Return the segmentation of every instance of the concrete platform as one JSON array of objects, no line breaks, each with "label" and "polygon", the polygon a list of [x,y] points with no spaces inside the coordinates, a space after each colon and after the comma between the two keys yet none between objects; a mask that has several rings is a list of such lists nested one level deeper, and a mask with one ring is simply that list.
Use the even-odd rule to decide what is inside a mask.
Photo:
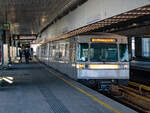
[{"label": "concrete platform", "polygon": [[32,63],[30,64],[16,64],[14,65],[14,69],[6,71],[6,70],[1,73],[1,76],[7,76],[5,75],[13,76],[15,79],[15,83],[4,87],[0,87],[0,113],[115,113],[113,112],[120,113],[135,113],[135,111],[129,108],[122,105],[117,102],[106,97],[97,92],[92,90],[81,84],[68,78],[63,76],[51,69],[46,67],[42,64],[42,65],[38,63]]}]

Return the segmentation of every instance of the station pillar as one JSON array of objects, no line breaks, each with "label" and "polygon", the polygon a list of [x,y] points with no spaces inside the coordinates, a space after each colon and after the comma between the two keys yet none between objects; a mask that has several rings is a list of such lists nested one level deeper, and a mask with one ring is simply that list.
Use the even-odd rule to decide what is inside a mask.
[{"label": "station pillar", "polygon": [[4,61],[3,58],[4,60],[3,53],[3,30],[0,30],[0,69],[2,66]]},{"label": "station pillar", "polygon": [[16,46],[16,57],[20,57],[19,56],[18,50],[20,48],[18,46],[20,42],[19,41],[19,37],[21,36],[17,35]]},{"label": "station pillar", "polygon": [[8,42],[9,44],[8,36],[8,32],[4,30],[3,39],[3,59],[4,63],[3,61],[3,66],[7,66],[9,63],[9,46]]},{"label": "station pillar", "polygon": [[129,36],[128,39],[128,44],[129,56],[130,61],[131,60],[133,55],[132,54],[132,37]]},{"label": "station pillar", "polygon": [[135,55],[136,59],[141,59],[142,57],[142,38],[140,37],[135,37]]}]

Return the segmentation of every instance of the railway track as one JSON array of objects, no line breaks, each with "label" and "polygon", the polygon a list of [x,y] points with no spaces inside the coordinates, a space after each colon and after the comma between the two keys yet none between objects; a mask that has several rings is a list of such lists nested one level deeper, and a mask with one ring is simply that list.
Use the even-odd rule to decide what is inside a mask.
[{"label": "railway track", "polygon": [[117,86],[113,85],[111,89],[113,97],[120,102],[130,107],[135,109],[136,110],[140,112],[149,113],[150,113],[150,87],[137,83],[133,82],[129,82],[127,86]]}]

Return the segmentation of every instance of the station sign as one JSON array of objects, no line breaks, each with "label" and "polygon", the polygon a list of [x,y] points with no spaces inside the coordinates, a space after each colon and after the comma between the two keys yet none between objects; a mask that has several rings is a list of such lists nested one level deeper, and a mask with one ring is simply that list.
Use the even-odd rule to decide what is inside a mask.
[{"label": "station sign", "polygon": [[144,35],[144,38],[150,38],[150,35]]},{"label": "station sign", "polygon": [[36,38],[36,36],[20,36],[19,39],[22,40],[35,40]]},{"label": "station sign", "polygon": [[3,23],[3,29],[7,31],[10,30],[10,24],[9,23],[5,23],[4,25]]}]

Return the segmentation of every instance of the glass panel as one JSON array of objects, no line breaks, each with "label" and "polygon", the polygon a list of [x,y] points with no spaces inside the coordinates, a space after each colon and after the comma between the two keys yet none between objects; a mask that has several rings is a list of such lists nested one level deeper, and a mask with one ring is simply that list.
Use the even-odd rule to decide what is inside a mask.
[{"label": "glass panel", "polygon": [[78,47],[78,61],[80,61],[84,62],[88,61],[88,47],[89,47],[88,43],[80,43]]},{"label": "glass panel", "polygon": [[53,60],[55,58],[56,50],[56,45],[53,45],[52,48],[52,54]]},{"label": "glass panel", "polygon": [[60,46],[59,48],[59,43],[56,43],[55,56],[54,55],[55,61],[59,61],[59,50]]},{"label": "glass panel", "polygon": [[68,61],[69,61],[69,47],[70,47],[69,43],[66,43],[65,46],[65,60]]},{"label": "glass panel", "polygon": [[131,47],[132,45],[131,49],[132,47],[132,57],[135,57],[135,37],[132,37]]},{"label": "glass panel", "polygon": [[123,62],[128,61],[128,51],[127,44],[120,44],[120,61],[121,61]]},{"label": "glass panel", "polygon": [[150,38],[142,38],[142,56],[145,57],[150,57]]},{"label": "glass panel", "polygon": [[47,54],[47,45],[43,45],[42,50],[43,57],[45,57]]},{"label": "glass panel", "polygon": [[65,43],[60,43],[59,46],[59,59],[60,61],[64,61],[65,55]]},{"label": "glass panel", "polygon": [[93,62],[107,62],[105,61],[109,62],[118,61],[118,57],[117,44],[111,44],[97,43],[93,43],[91,44],[90,53],[90,61]]},{"label": "glass panel", "polygon": [[0,66],[2,63],[2,45],[1,47],[2,44],[0,39]]}]

